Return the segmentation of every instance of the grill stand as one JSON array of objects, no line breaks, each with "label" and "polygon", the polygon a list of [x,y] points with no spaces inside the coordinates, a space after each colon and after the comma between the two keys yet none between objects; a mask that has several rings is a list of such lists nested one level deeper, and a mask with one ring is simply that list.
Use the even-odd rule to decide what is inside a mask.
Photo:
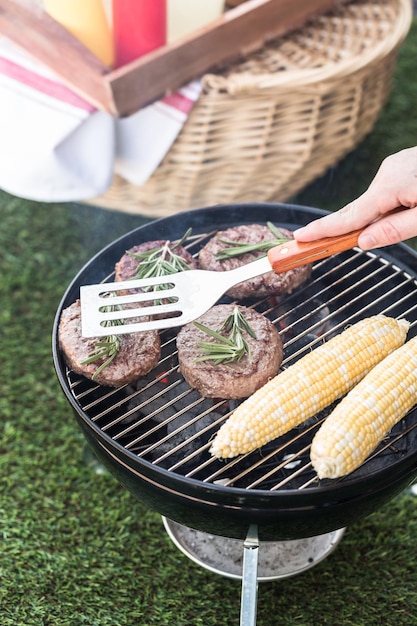
[{"label": "grill stand", "polygon": [[258,582],[258,569],[259,547],[258,533],[256,525],[250,525],[247,536],[244,542],[243,559],[242,584],[241,609],[240,620],[241,626],[255,626],[256,622]]},{"label": "grill stand", "polygon": [[328,533],[303,539],[272,542],[259,542],[257,525],[251,525],[242,546],[242,540],[214,535],[195,530],[162,517],[163,524],[168,535],[177,548],[193,561],[211,572],[242,581],[242,588],[240,626],[255,626],[256,622],[257,597],[258,583],[289,577],[298,574],[315,566],[333,551],[341,540],[346,529],[342,528]]}]

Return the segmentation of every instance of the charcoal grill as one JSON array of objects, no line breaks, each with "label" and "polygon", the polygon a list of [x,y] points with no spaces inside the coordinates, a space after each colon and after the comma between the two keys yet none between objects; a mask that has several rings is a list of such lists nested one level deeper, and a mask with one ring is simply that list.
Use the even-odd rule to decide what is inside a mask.
[{"label": "charcoal grill", "polygon": [[[53,333],[53,356],[59,382],[91,447],[105,466],[142,503],[161,514],[171,538],[187,553],[187,548],[177,531],[186,528],[192,532],[243,542],[245,556],[242,603],[249,596],[250,612],[254,610],[253,581],[259,577],[254,565],[254,549],[264,542],[304,542],[308,538],[329,537],[321,556],[307,559],[306,567],[315,564],[335,546],[346,526],[374,511],[411,483],[417,474],[417,409],[412,410],[393,430],[366,462],[349,476],[335,480],[318,480],[309,460],[309,448],[312,438],[331,407],[286,435],[256,451],[226,462],[211,458],[208,451],[212,437],[236,405],[232,401],[205,399],[187,386],[178,370],[174,329],[161,332],[162,354],[158,367],[135,384],[116,389],[102,387],[67,369],[58,347],[57,332],[61,311],[79,297],[79,285],[111,280],[115,262],[132,246],[147,240],[166,238],[179,239],[190,226],[193,232],[186,246],[194,255],[216,230],[242,224],[273,222],[279,226],[294,229],[326,213],[316,208],[284,204],[247,203],[204,208],[153,221],[125,235],[105,248],[87,263],[70,284],[57,310]],[[382,249],[366,252],[354,249],[316,263],[310,280],[290,295],[243,302],[268,316],[278,328],[284,343],[284,368],[305,353],[363,317],[378,313],[407,318],[411,322],[410,337],[417,333],[417,254],[403,243]]]}]

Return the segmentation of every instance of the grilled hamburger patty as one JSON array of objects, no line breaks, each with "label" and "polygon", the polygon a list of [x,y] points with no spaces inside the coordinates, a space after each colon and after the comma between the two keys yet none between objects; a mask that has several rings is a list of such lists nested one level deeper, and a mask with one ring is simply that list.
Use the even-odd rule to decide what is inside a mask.
[{"label": "grilled hamburger patty", "polygon": [[[140,254],[155,249],[161,248],[168,240],[156,240],[154,241],[148,241],[138,245],[134,246],[127,251],[116,264],[115,269],[115,281],[122,281],[131,279],[135,277],[138,265],[141,261],[141,260],[131,255],[136,254]],[[177,255],[183,258],[192,270],[198,268],[198,262],[183,246],[173,246],[171,241],[170,249]]]},{"label": "grilled hamburger patty", "polygon": [[[222,240],[244,243],[255,243],[273,241],[275,237],[268,227],[260,224],[252,224],[233,227],[219,232],[199,251],[199,259],[200,267],[207,270],[220,271],[230,270],[256,260],[266,253],[259,251],[251,252],[227,259],[219,260],[217,254],[228,247]],[[306,281],[311,275],[312,265],[308,264],[279,274],[271,272],[253,278],[235,285],[226,292],[232,298],[241,299],[255,297],[265,297],[271,295],[281,295],[290,293],[297,287]],[[292,232],[283,228],[278,228],[283,236],[289,239],[293,238]]]},{"label": "grilled hamburger patty", "polygon": [[[120,348],[114,360],[101,371],[94,379],[97,383],[113,387],[118,387],[134,381],[148,373],[157,365],[160,355],[160,339],[157,331],[147,331],[123,335],[119,335],[120,343]],[[104,338],[84,338],[81,334],[81,314],[80,301],[78,300],[62,311],[58,334],[60,347],[63,352],[67,365],[74,371],[91,379],[105,358],[89,364],[83,364],[95,346],[95,343]],[[109,327],[109,336],[111,333],[111,327]]]},{"label": "grilled hamburger patty", "polygon": [[[255,333],[256,339],[245,333],[245,339],[250,347],[250,356],[246,355],[240,360],[234,363],[217,365],[212,361],[195,361],[203,355],[198,343],[209,340],[217,341],[199,328],[193,323],[186,324],[177,334],[177,343],[180,371],[189,385],[205,397],[237,399],[247,397],[277,374],[283,357],[282,341],[276,328],[266,317],[252,309],[239,306],[241,312]],[[216,305],[196,320],[206,326],[217,331],[232,312],[235,305]]]}]

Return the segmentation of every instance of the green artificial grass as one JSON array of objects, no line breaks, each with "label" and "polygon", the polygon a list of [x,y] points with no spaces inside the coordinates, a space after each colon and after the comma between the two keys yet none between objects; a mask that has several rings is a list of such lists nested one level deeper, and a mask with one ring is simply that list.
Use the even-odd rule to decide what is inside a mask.
[{"label": "green artificial grass", "polygon": [[[190,561],[172,544],[163,527],[160,516],[144,507],[93,461],[70,408],[59,387],[51,358],[51,331],[55,312],[65,289],[83,263],[110,241],[147,220],[141,217],[75,204],[41,204],[0,193],[1,324],[0,381],[1,449],[0,466],[0,623],[4,626],[228,626],[239,623],[241,583],[213,574]],[[295,577],[260,585],[257,615],[258,626],[409,626],[417,621],[417,498],[406,490],[375,513],[349,527],[337,549],[316,567]],[[293,200],[299,203],[335,210],[364,190],[382,159],[391,152],[417,143],[417,122],[415,100],[417,53],[415,22],[401,53],[391,97],[372,133],[350,156]]]}]

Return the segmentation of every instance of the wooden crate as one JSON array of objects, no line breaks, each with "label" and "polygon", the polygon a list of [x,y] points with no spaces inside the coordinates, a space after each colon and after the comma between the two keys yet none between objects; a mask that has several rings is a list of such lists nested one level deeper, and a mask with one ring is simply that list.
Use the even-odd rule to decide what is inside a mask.
[{"label": "wooden crate", "polygon": [[162,217],[199,207],[240,202],[267,201],[282,202],[289,199],[335,164],[355,147],[371,131],[390,92],[398,51],[412,21],[411,0],[352,0],[317,17],[301,28],[265,44],[262,49],[237,62],[230,63],[205,74],[202,79],[203,89],[182,130],[161,163],[145,184],[136,186],[116,175],[108,192],[90,201],[97,206],[156,217]]},{"label": "wooden crate", "polygon": [[160,48],[121,68],[110,70],[64,28],[47,14],[35,2],[28,0],[0,0],[0,32],[53,71],[70,88],[96,107],[118,117],[129,115],[203,74],[220,62],[235,60],[263,47],[266,42],[300,27],[313,17],[350,0],[247,0],[243,2],[232,2],[234,6],[228,10],[216,21],[181,40]]}]

